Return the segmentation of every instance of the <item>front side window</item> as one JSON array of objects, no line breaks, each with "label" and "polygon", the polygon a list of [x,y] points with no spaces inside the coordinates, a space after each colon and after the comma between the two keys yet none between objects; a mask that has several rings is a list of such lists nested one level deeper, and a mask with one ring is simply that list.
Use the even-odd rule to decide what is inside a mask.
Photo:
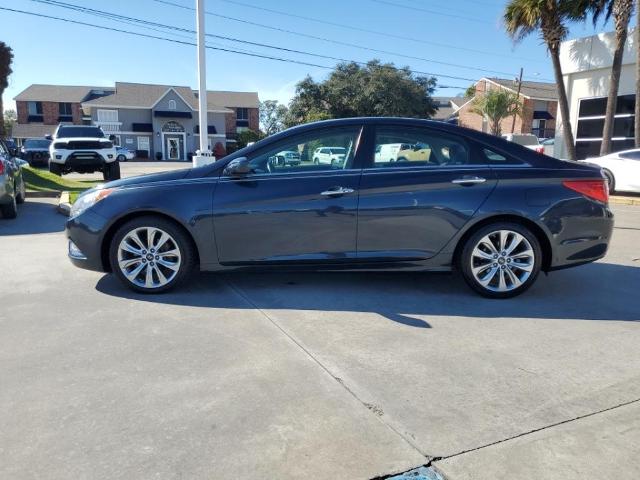
[{"label": "front side window", "polygon": [[462,165],[470,164],[470,155],[468,147],[464,141],[448,134],[424,129],[398,127],[379,127],[376,131],[376,140],[374,162],[374,168],[397,168],[418,166],[423,167],[432,167]]},{"label": "front side window", "polygon": [[[253,174],[298,173],[320,171],[337,171],[351,168],[354,160],[360,134],[360,127],[349,127],[306,133],[286,141],[278,142],[277,146],[273,146],[256,153],[250,156],[250,164]],[[320,156],[320,151],[328,152]]]}]

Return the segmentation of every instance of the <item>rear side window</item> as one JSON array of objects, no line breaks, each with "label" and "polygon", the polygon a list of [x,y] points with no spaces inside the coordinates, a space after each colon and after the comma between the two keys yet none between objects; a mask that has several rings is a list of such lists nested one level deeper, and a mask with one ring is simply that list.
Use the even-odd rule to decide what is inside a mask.
[{"label": "rear side window", "polygon": [[374,161],[373,168],[397,168],[418,166],[429,168],[435,168],[445,166],[466,165],[471,163],[469,147],[463,140],[452,135],[433,130],[394,126],[376,128],[376,140]]},{"label": "rear side window", "polygon": [[640,150],[636,151],[627,152],[619,154],[619,157],[626,159],[635,160],[640,160]]}]

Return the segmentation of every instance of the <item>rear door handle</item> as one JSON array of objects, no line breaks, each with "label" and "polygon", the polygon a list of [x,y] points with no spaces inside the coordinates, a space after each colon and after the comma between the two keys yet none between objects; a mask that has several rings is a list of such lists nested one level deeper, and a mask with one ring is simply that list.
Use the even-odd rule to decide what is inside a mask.
[{"label": "rear door handle", "polygon": [[486,182],[486,179],[481,177],[475,176],[465,176],[460,178],[452,180],[451,183],[455,184],[459,184],[463,185],[467,184],[471,185],[472,184],[478,184]]},{"label": "rear door handle", "polygon": [[355,189],[349,188],[340,187],[337,187],[321,192],[322,197],[323,196],[336,196],[353,193]]}]

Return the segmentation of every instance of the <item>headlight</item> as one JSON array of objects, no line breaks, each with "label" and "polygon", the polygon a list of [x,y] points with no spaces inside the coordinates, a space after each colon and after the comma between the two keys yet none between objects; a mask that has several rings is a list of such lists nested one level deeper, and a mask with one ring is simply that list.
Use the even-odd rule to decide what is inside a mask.
[{"label": "headlight", "polygon": [[57,142],[53,144],[53,149],[66,149],[68,145],[67,143],[63,142]]},{"label": "headlight", "polygon": [[97,187],[96,189],[83,194],[77,198],[76,202],[72,206],[70,212],[70,217],[74,217],[79,215],[87,209],[91,207],[101,200],[108,196],[114,189],[109,188],[105,189]]}]

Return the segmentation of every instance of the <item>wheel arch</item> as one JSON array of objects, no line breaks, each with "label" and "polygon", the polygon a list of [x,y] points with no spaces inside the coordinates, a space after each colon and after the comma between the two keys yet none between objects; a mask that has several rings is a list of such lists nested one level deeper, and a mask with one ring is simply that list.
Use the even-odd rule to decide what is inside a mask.
[{"label": "wheel arch", "polygon": [[125,223],[136,218],[147,216],[154,216],[171,222],[183,231],[192,244],[193,248],[196,253],[196,264],[200,264],[200,254],[198,246],[191,232],[178,220],[174,217],[166,213],[153,210],[141,210],[128,213],[117,219],[110,225],[102,239],[100,250],[101,260],[102,266],[105,272],[110,272],[111,268],[109,258],[109,248],[112,240],[117,230]]},{"label": "wheel arch", "polygon": [[516,223],[526,227],[535,235],[540,245],[542,252],[542,271],[547,272],[550,270],[553,254],[551,242],[545,231],[535,222],[529,218],[514,214],[498,214],[481,219],[468,228],[458,240],[452,257],[455,265],[467,240],[477,231],[487,225],[498,222],[507,222]]}]

